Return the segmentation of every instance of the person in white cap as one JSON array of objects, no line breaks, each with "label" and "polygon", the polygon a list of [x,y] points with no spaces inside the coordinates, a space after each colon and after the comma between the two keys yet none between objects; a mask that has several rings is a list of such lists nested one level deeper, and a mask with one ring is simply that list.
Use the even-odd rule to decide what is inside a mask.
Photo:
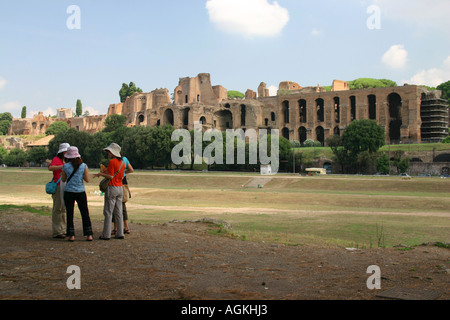
[{"label": "person in white cap", "polygon": [[122,180],[125,172],[125,165],[121,155],[121,148],[117,143],[113,143],[103,150],[107,152],[110,159],[108,166],[105,171],[94,175],[94,177],[99,177],[101,176],[110,179],[110,180],[104,199],[104,208],[103,212],[104,216],[104,224],[103,231],[99,238],[102,240],[109,240],[111,236],[112,226],[112,217],[114,213],[114,219],[117,224],[117,231],[115,234],[115,238],[120,239],[124,239],[123,214],[122,202],[123,198],[123,184]]},{"label": "person in white cap", "polygon": [[74,217],[74,206],[76,201],[80,211],[82,219],[83,235],[88,238],[85,239],[92,242],[93,238],[93,232],[89,212],[86,192],[83,180],[89,183],[90,179],[89,174],[88,167],[82,160],[77,147],[72,146],[66,151],[65,158],[69,161],[63,166],[62,181],[66,182],[64,193],[64,202],[66,207],[67,217],[67,236],[72,243],[75,239],[75,233],[73,217]]},{"label": "person in white cap", "polygon": [[53,159],[49,166],[48,165],[48,170],[53,172],[53,181],[58,183],[56,193],[52,195],[53,202],[52,215],[52,234],[53,238],[62,238],[62,239],[66,237],[66,213],[64,204],[62,200],[62,188],[60,179],[64,162],[64,156],[70,146],[68,143],[62,143],[59,147],[57,154]]}]

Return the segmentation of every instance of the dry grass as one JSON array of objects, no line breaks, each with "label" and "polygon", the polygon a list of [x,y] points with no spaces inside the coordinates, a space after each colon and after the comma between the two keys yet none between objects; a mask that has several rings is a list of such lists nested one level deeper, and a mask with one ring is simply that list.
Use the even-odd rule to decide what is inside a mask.
[{"label": "dry grass", "polygon": [[[341,176],[307,177],[288,175],[277,175],[262,188],[245,188],[246,184],[260,175],[254,174],[170,172],[154,172],[142,171],[129,175],[128,179],[133,193],[132,199],[127,205],[132,222],[147,223],[161,223],[174,220],[191,220],[206,217],[227,221],[233,226],[232,233],[240,239],[302,245],[313,244],[364,247],[392,246],[397,244],[416,245],[425,242],[450,242],[450,179],[428,178],[416,178],[405,180],[395,177]],[[9,169],[0,169],[0,204],[10,204],[40,206],[51,206],[51,197],[44,193],[44,185],[52,176],[47,170]],[[93,219],[102,219],[103,196],[96,195],[98,180],[94,179],[87,187],[91,215]]]}]

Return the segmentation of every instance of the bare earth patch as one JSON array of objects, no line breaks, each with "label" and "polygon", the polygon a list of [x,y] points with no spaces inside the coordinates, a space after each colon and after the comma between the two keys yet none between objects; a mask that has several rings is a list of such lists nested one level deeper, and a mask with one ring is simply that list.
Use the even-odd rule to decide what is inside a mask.
[{"label": "bare earth patch", "polygon": [[[378,295],[390,289],[405,288],[420,293],[438,293],[432,297],[442,300],[449,300],[450,250],[432,245],[424,245],[401,251],[397,248],[352,250],[344,248],[330,248],[303,246],[293,246],[244,241],[211,234],[216,226],[210,223],[175,222],[158,225],[131,224],[131,233],[123,240],[112,239],[108,241],[97,240],[102,228],[102,222],[93,221],[95,237],[93,242],[85,242],[81,229],[81,220],[75,220],[77,240],[71,243],[66,240],[51,239],[51,217],[17,211],[0,214],[0,300],[105,300],[300,300],[386,300]],[[379,265],[381,272],[381,290],[368,290],[367,285],[368,275],[367,270],[370,265]],[[67,269],[71,264],[81,268],[81,290],[69,290],[66,283],[69,276]]]}]

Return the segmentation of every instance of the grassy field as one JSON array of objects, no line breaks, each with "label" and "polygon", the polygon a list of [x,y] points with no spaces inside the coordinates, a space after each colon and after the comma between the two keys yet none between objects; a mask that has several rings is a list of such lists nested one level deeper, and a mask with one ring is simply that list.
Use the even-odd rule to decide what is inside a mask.
[{"label": "grassy field", "polygon": [[[388,247],[400,244],[412,246],[427,242],[450,243],[450,179],[430,178],[414,178],[405,181],[398,177],[385,177],[336,175],[307,177],[297,175],[281,174],[274,176],[260,188],[245,187],[254,179],[260,179],[262,175],[245,173],[215,173],[180,171],[138,171],[127,177],[132,190],[132,198],[127,205],[131,221],[135,223],[162,223],[174,220],[192,220],[208,218],[224,221],[232,225],[232,230],[226,230],[227,234],[246,241],[260,241],[299,245],[319,245],[367,248]],[[0,205],[30,206],[42,214],[51,212],[44,207],[51,207],[51,197],[44,192],[44,184],[52,178],[50,172],[44,169],[26,169],[2,168],[0,172]],[[102,220],[103,197],[97,193],[99,179],[93,179],[87,186],[88,199],[92,218]],[[7,207],[0,207],[1,212]]]}]

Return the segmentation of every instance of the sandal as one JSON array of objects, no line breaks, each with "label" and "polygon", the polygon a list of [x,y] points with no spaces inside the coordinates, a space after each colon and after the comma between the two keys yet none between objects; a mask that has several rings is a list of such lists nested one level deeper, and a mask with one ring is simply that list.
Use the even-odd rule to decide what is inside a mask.
[{"label": "sandal", "polygon": [[68,241],[70,242],[74,242],[75,240],[75,236],[70,236],[72,237],[69,237]]},{"label": "sandal", "polygon": [[66,237],[66,235],[65,234],[61,234],[56,236],[52,237],[55,239],[65,239]]},{"label": "sandal", "polygon": [[130,229],[124,229],[124,233],[126,234],[130,234]]},{"label": "sandal", "polygon": [[87,236],[86,241],[93,241],[93,237],[94,236],[91,235]]},{"label": "sandal", "polygon": [[100,236],[99,239],[102,240],[110,240],[110,238],[105,238],[107,237]]},{"label": "sandal", "polygon": [[115,235],[117,231],[118,230],[112,230],[111,233],[111,235]]}]

